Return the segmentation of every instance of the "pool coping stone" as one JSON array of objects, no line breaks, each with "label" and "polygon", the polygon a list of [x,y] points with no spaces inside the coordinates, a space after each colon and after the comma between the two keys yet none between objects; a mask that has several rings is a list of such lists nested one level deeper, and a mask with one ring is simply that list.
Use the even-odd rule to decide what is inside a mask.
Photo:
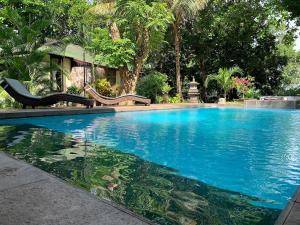
[{"label": "pool coping stone", "polygon": [[136,214],[113,202],[93,195],[86,191],[76,187],[59,178],[22,161],[16,159],[6,153],[0,152],[0,217],[1,225],[21,225],[25,224],[36,225],[67,225],[71,224],[82,225],[154,225],[154,223],[143,217]]},{"label": "pool coping stone", "polygon": [[47,108],[27,109],[5,110],[0,110],[0,119],[5,119],[22,118],[31,117],[52,116],[70,115],[87,114],[112,113],[119,112],[143,111],[162,110],[182,109],[197,108],[215,108],[219,107],[234,108],[244,108],[243,104],[228,104],[224,105],[220,104],[207,104],[201,103],[197,104],[191,103],[182,103],[178,104],[153,104],[149,106],[143,106],[139,105],[131,106],[114,106],[96,107],[88,109],[81,107],[63,107],[57,108],[51,107]]},{"label": "pool coping stone", "polygon": [[300,223],[300,185],[292,198],[289,202],[286,207],[281,213],[275,224],[276,225],[299,225]]}]

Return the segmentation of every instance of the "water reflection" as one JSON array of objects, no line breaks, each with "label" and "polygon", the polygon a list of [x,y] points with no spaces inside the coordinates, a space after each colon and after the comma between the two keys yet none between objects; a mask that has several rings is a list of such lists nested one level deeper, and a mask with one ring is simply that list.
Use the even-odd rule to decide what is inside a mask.
[{"label": "water reflection", "polygon": [[205,225],[266,225],[273,224],[279,213],[278,210],[265,208],[251,205],[251,202],[261,200],[241,194],[220,189],[195,180],[176,175],[176,171],[141,159],[133,155],[120,152],[107,147],[94,144],[83,140],[79,141],[71,136],[51,130],[30,125],[20,126],[0,126],[0,150],[5,151],[42,169],[62,178],[99,196],[112,199],[116,202],[123,205],[133,211],[163,225],[194,225],[198,224]]},{"label": "water reflection", "polygon": [[11,121],[0,121],[0,123],[21,124],[27,123],[43,127],[70,135],[75,139],[87,140],[94,143],[120,150],[126,153],[131,153],[145,160],[175,169],[180,175],[192,178],[223,189],[240,192],[244,194],[264,199],[260,204],[269,207],[283,209],[300,183],[300,138],[300,115],[299,111],[275,110],[210,109],[190,109],[188,110],[180,110],[149,112],[138,112],[92,115],[84,115],[19,119]]}]

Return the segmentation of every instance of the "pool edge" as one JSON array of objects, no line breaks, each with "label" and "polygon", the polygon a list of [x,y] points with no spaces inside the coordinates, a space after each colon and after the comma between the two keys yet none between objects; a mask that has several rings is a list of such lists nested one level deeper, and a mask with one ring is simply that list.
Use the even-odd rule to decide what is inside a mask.
[{"label": "pool edge", "polygon": [[292,198],[288,203],[286,207],[282,211],[280,215],[275,223],[275,225],[299,225],[300,223],[300,185]]},{"label": "pool edge", "polygon": [[28,109],[22,110],[24,109],[16,110],[0,111],[0,119],[8,119],[21,118],[32,117],[53,116],[73,115],[84,114],[89,114],[110,113],[123,112],[146,111],[168,110],[177,109],[181,109],[204,108],[244,108],[244,106],[242,105],[231,104],[227,105],[209,104],[199,103],[201,104],[185,103],[179,104],[155,104],[148,106],[125,106],[103,107],[97,107],[89,109],[81,108],[60,108]]},{"label": "pool edge", "polygon": [[[60,184],[58,185],[71,191],[88,197],[90,202],[93,201],[97,205],[104,207],[106,206],[111,209],[116,211],[115,216],[124,218],[136,222],[132,222],[126,221],[130,224],[134,225],[138,224],[147,225],[159,225],[153,222],[146,218],[133,212],[122,206],[110,200],[98,197],[94,195],[87,191],[73,185],[60,178],[38,168],[21,160],[17,159],[11,155],[4,152],[0,151],[0,160],[2,161],[2,165],[0,165],[0,177],[8,178],[13,177],[18,180],[13,181],[13,185],[9,184],[7,185],[11,187],[5,187],[5,183],[0,184],[0,194],[6,191],[15,192],[19,189],[27,186],[32,185],[33,189],[41,182],[52,180],[48,183]],[[28,181],[24,182],[20,176],[25,170],[28,175]],[[118,223],[116,219],[111,217],[114,225],[124,225],[124,223]],[[13,171],[17,173],[17,175],[11,174],[5,174]],[[51,205],[51,202],[45,202],[46,205]],[[99,210],[99,211],[100,212],[96,213],[100,215],[104,213]],[[20,204],[15,202],[9,202],[12,204]],[[31,205],[35,205],[37,203],[33,201]],[[5,206],[9,209],[9,204]],[[84,220],[86,218],[79,218],[79,220],[82,219]],[[76,198],[80,198],[76,194]],[[20,218],[21,221],[25,218]],[[54,196],[58,194],[55,192]],[[68,200],[67,196],[65,200]],[[66,219],[63,216],[62,219]]]}]

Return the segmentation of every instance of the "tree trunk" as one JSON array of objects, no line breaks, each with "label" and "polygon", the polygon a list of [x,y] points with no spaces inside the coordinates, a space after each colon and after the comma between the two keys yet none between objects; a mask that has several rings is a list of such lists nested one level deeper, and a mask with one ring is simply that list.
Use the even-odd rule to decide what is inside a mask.
[{"label": "tree trunk", "polygon": [[137,55],[135,57],[134,62],[134,66],[133,71],[128,71],[124,73],[122,85],[121,89],[123,93],[128,94],[135,94],[136,85],[143,68],[144,64],[148,57],[149,53],[149,34],[147,30],[143,30],[145,31],[141,34],[139,36],[137,39],[138,47]]},{"label": "tree trunk", "polygon": [[112,22],[110,29],[111,29],[111,36],[113,41],[115,41],[121,38],[120,32],[118,27],[116,23],[117,22]]},{"label": "tree trunk", "polygon": [[182,95],[182,90],[181,85],[182,87],[181,79],[180,62],[180,58],[181,54],[180,49],[180,37],[179,22],[177,21],[175,21],[173,25],[173,29],[175,37],[174,38],[175,51],[176,61],[176,88],[177,92],[181,97]]},{"label": "tree trunk", "polygon": [[200,92],[201,92],[201,96],[199,96],[203,99],[201,100],[206,100],[207,92],[205,85],[204,85],[207,78],[207,75],[205,67],[205,60],[201,60],[199,64],[201,65],[199,66],[200,68],[201,77],[202,85]]},{"label": "tree trunk", "polygon": [[134,70],[132,71],[127,71],[129,70],[124,71],[123,76],[122,82],[121,89],[122,94],[135,94],[136,85],[143,67],[143,58],[139,57],[138,57],[135,62]]}]

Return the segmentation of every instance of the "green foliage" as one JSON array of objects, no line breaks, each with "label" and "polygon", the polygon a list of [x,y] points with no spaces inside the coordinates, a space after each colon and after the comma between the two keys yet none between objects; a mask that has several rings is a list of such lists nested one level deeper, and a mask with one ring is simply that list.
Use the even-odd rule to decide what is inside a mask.
[{"label": "green foliage", "polygon": [[0,47],[1,51],[0,54],[1,76],[11,77],[17,79],[30,81],[34,73],[36,74],[44,72],[44,68],[41,68],[41,63],[46,54],[37,50],[43,43],[45,36],[44,31],[49,25],[49,19],[44,17],[42,14],[45,9],[45,5],[40,1],[30,2],[32,1],[17,1],[13,2],[9,1],[5,2],[0,10],[0,17],[2,18],[0,28]]},{"label": "green foliage", "polygon": [[48,29],[48,37],[59,39],[72,39],[72,43],[73,42],[77,44],[81,44],[82,40],[84,31],[83,32],[84,27],[90,26],[91,22],[90,15],[86,13],[90,6],[87,1],[83,0],[51,0],[46,3],[47,9],[47,14],[51,16],[51,29]]},{"label": "green foliage", "polygon": [[[199,81],[203,84],[208,74],[214,73],[220,68],[229,68],[237,65],[245,71],[245,74],[251,74],[256,79],[256,87],[262,90],[262,94],[272,94],[281,83],[282,75],[282,69],[286,64],[288,60],[287,56],[279,54],[277,50],[277,45],[282,42],[289,45],[294,39],[295,29],[289,25],[289,18],[286,11],[282,10],[270,0],[265,1],[262,5],[260,0],[225,1],[217,0],[212,0],[208,4],[205,10],[201,11],[195,19],[188,21],[186,28],[183,31],[183,45],[182,60],[185,65],[193,65],[182,69],[183,73],[192,74],[199,77]],[[167,68],[162,71],[167,72],[171,68]]]},{"label": "green foliage", "polygon": [[108,79],[100,79],[96,81],[95,86],[96,89],[99,94],[106,96],[112,96],[112,89],[111,85],[109,81],[106,80]]},{"label": "green foliage", "polygon": [[155,102],[159,104],[166,103],[166,99],[162,96],[156,96]]},{"label": "green foliage", "polygon": [[157,96],[167,95],[171,88],[167,82],[168,81],[168,77],[164,74],[158,72],[154,72],[150,74],[143,77],[138,81],[137,88],[136,87],[137,94],[144,96],[151,99],[153,103],[157,100],[161,101],[161,98]]},{"label": "green foliage", "polygon": [[68,86],[66,93],[70,94],[79,95],[81,94],[82,90],[82,89],[74,85],[73,85],[69,87]]},{"label": "green foliage", "polygon": [[[238,65],[247,74],[251,74],[255,79],[255,88],[261,90],[261,94],[288,94],[297,93],[299,88],[299,57],[292,48],[294,43],[296,29],[291,22],[291,18],[298,19],[300,14],[298,1],[286,0],[268,0],[264,1],[256,0],[227,1],[217,0],[180,0],[176,1],[170,0],[155,1],[141,0],[107,0],[103,1],[69,0],[2,0],[0,10],[0,75],[25,81],[31,92],[42,95],[50,92],[49,63],[43,63],[47,53],[39,50],[48,38],[56,39],[81,45],[94,53],[96,62],[114,68],[121,68],[128,72],[123,77],[125,83],[132,87],[127,93],[134,92],[136,81],[143,71],[145,62],[151,65],[151,70],[157,70],[168,75],[168,80],[174,87],[176,83],[175,54],[180,55],[181,67],[180,71],[184,74],[195,75],[203,87],[208,74],[212,74],[220,68],[228,68]],[[174,51],[174,40],[175,28],[177,28],[178,43],[183,45],[180,49],[180,54]],[[201,87],[201,96],[205,96],[207,89]],[[163,95],[163,101],[167,102],[166,91]],[[115,25],[117,35],[113,32],[112,25]],[[115,35],[122,38],[114,39]]]},{"label": "green foliage", "polygon": [[173,104],[177,103],[181,103],[182,102],[182,98],[181,98],[180,94],[176,94],[176,96],[172,97],[171,96],[168,100],[169,103],[175,103]]},{"label": "green foliage", "polygon": [[229,69],[223,68],[221,68],[219,69],[217,74],[212,74],[208,76],[205,82],[205,86],[207,87],[210,81],[216,81],[221,88],[223,89],[224,93],[224,98],[226,99],[228,91],[234,87],[232,76],[238,73],[238,74],[242,74],[244,72],[238,67],[233,67]]},{"label": "green foliage", "polygon": [[298,17],[299,19],[300,15],[300,5],[299,1],[295,0],[280,0],[282,1],[284,6],[286,7],[288,11],[292,12],[293,16],[297,18]]},{"label": "green foliage", "polygon": [[110,36],[108,29],[104,28],[97,28],[93,30],[91,42],[89,48],[93,50],[96,56],[95,60],[102,65],[106,65],[112,67],[120,68],[121,67],[131,67],[131,64],[134,58],[135,54],[134,44],[128,39],[120,39],[113,41]]},{"label": "green foliage", "polygon": [[123,37],[130,39],[135,46],[135,55],[131,69],[129,66],[129,73],[125,77],[124,87],[123,88],[126,93],[133,93],[135,90],[137,81],[150,54],[159,49],[164,39],[165,34],[169,25],[173,19],[171,12],[167,8],[166,4],[158,2],[154,2],[148,3],[144,0],[126,1],[128,0],[117,0],[117,9],[116,14],[118,17],[118,23],[121,29]]},{"label": "green foliage", "polygon": [[293,95],[298,93],[300,89],[300,52],[296,52],[293,50],[293,46],[279,45],[278,47],[278,51],[283,55],[287,56],[289,59],[287,64],[283,69],[282,75],[283,79],[282,78],[281,84],[276,91],[277,96],[278,95]]},{"label": "green foliage", "polygon": [[10,96],[6,91],[2,90],[0,90],[0,109],[11,108],[21,108],[22,106],[11,97]]},{"label": "green foliage", "polygon": [[254,99],[252,98],[259,99],[261,96],[260,90],[257,89],[253,86],[249,88],[244,92],[244,97],[250,99]]},{"label": "green foliage", "polygon": [[[243,95],[238,97],[240,97],[245,98],[245,94],[248,93],[248,97],[252,92],[254,95],[254,78],[250,76],[246,76],[248,77],[241,77],[243,78],[235,77],[232,78],[233,82],[233,89],[234,87],[237,91],[239,95]],[[251,92],[250,89],[253,89]]]},{"label": "green foliage", "polygon": [[119,23],[123,32],[123,37],[130,39],[135,45],[136,51],[148,50],[143,48],[148,48],[154,50],[159,48],[164,38],[164,35],[169,25],[173,19],[171,12],[167,9],[167,5],[163,3],[157,2],[152,2],[148,4],[145,0],[117,0],[117,14],[119,18],[118,24]]}]

